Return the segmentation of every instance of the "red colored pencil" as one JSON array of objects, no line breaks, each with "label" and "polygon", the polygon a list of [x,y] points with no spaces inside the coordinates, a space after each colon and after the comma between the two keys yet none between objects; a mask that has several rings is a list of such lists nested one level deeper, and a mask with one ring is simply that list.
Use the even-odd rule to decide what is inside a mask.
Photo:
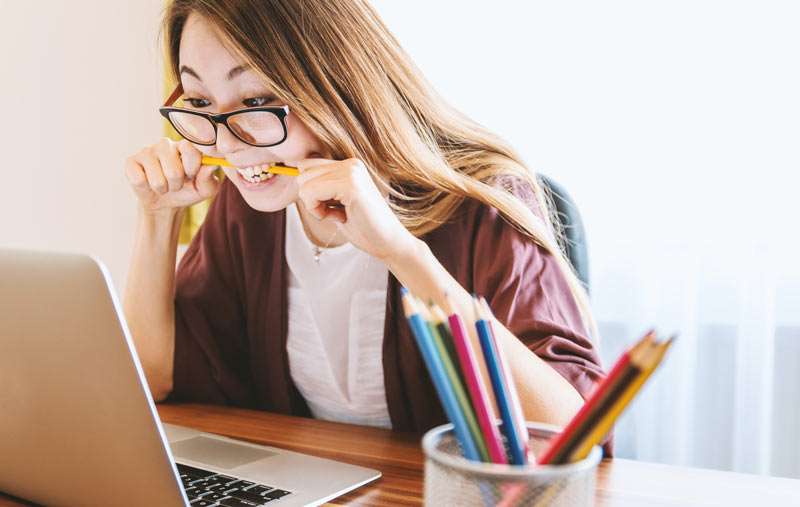
[{"label": "red colored pencil", "polygon": [[650,331],[632,347],[627,350],[617,361],[607,376],[595,389],[578,412],[567,425],[550,443],[543,453],[539,455],[538,464],[550,464],[560,461],[558,458],[563,454],[571,442],[580,437],[585,431],[585,426],[593,419],[593,415],[623,378],[630,364],[631,356],[634,350],[642,348],[646,346],[655,339],[655,331]]}]

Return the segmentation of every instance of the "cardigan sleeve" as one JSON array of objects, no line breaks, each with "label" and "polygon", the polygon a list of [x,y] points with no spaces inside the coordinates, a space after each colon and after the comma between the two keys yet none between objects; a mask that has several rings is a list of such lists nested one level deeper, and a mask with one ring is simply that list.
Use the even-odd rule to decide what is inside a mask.
[{"label": "cardigan sleeve", "polygon": [[212,204],[206,218],[181,260],[176,275],[175,304],[175,344],[173,389],[168,399],[223,404],[241,404],[250,397],[249,381],[243,377],[248,370],[243,361],[247,356],[245,320],[241,294],[237,280],[239,254],[233,251],[235,243],[230,242],[227,226],[232,185],[224,184]]},{"label": "cardigan sleeve", "polygon": [[[474,246],[473,278],[476,292],[485,296],[496,318],[502,323],[532,351],[562,375],[585,399],[604,375],[597,352],[582,321],[579,308],[572,295],[566,278],[553,255],[509,224],[495,208],[480,205],[476,219]],[[535,210],[532,192],[519,185],[514,185],[509,189]]]}]

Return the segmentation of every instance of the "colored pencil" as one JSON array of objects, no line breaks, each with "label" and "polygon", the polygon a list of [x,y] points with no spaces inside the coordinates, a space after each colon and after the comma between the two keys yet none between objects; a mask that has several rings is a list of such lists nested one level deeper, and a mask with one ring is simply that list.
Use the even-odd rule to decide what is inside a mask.
[{"label": "colored pencil", "polygon": [[420,314],[427,324],[441,362],[450,385],[454,393],[460,409],[463,414],[476,447],[481,461],[490,462],[485,442],[476,419],[473,407],[463,384],[459,377],[451,356],[445,344],[446,339],[440,332],[431,316],[429,310],[420,302],[418,306]]},{"label": "colored pencil", "polygon": [[588,425],[593,416],[609,398],[610,393],[614,390],[614,386],[619,386],[630,362],[631,354],[635,351],[644,350],[648,343],[655,339],[655,333],[650,331],[634,345],[626,350],[620,357],[604,380],[600,382],[578,412],[567,425],[549,444],[538,460],[538,464],[546,464],[562,462],[567,458],[568,452],[576,447],[577,440],[588,431]]},{"label": "colored pencil", "polygon": [[518,434],[524,458],[526,464],[531,456],[531,452],[528,443],[529,439],[529,435],[526,422],[510,366],[505,354],[504,349],[499,345],[495,331],[495,318],[485,298],[479,297],[480,308],[484,319],[490,332],[490,336],[498,357],[499,363],[510,397],[512,418],[515,422],[515,428]]},{"label": "colored pencil", "polygon": [[480,456],[463,413],[460,408],[452,388],[448,381],[443,365],[436,350],[436,346],[429,330],[427,323],[422,319],[416,302],[406,288],[401,289],[403,308],[412,330],[414,336],[446,415],[452,423],[454,428],[454,433],[466,458],[475,461],[480,461]]},{"label": "colored pencil", "polygon": [[[429,309],[432,321],[442,339],[448,355],[455,369],[459,379],[466,390],[466,383],[462,367],[454,344],[453,337],[447,318],[442,309],[431,302]],[[471,393],[467,389],[467,396],[473,405]]]},{"label": "colored pencil", "polygon": [[513,414],[511,397],[500,362],[488,322],[482,318],[482,312],[478,301],[475,297],[473,301],[475,313],[475,325],[497,403],[502,422],[501,432],[505,435],[509,450],[509,460],[511,464],[523,465],[527,463],[526,444],[521,441],[515,418]]},{"label": "colored pencil", "polygon": [[445,310],[447,314],[454,345],[459,358],[466,384],[469,390],[478,421],[484,436],[491,461],[500,464],[507,464],[508,460],[503,445],[501,434],[496,423],[497,416],[482,378],[476,354],[462,319],[455,310],[449,297],[445,295]]},{"label": "colored pencil", "polygon": [[594,445],[598,444],[608,433],[617,419],[624,411],[661,362],[664,356],[674,341],[674,336],[663,342],[652,345],[642,357],[632,357],[631,361],[636,363],[641,372],[613,405],[603,416],[600,422],[582,440],[579,447],[570,455],[569,462],[577,461],[586,458]]},{"label": "colored pencil", "polygon": [[[271,164],[267,172],[277,174],[292,176],[298,176],[300,173],[298,168],[285,165],[281,162]],[[205,156],[203,156],[201,160],[202,165],[209,165],[225,167],[235,167],[224,158],[220,158]]]}]

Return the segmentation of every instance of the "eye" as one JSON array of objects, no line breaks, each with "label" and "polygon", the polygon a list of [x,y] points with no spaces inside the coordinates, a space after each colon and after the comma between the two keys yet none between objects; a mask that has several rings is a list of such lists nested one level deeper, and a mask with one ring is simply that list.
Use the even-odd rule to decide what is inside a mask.
[{"label": "eye", "polygon": [[269,103],[277,99],[269,96],[267,97],[256,97],[244,99],[242,102],[246,107],[260,107],[265,106]]},{"label": "eye", "polygon": [[211,105],[209,101],[205,99],[195,98],[185,98],[183,101],[188,104],[193,108],[198,108],[196,109],[205,108]]}]

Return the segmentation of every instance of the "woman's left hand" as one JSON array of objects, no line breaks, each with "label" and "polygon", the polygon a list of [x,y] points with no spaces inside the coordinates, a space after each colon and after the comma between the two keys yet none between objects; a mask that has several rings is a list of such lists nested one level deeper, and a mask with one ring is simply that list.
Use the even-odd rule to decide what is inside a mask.
[{"label": "woman's left hand", "polygon": [[[363,162],[355,158],[339,161],[315,158],[285,163],[299,168],[301,173],[296,179],[299,197],[306,209],[319,220],[335,220],[348,241],[360,249],[381,260],[388,263],[392,257],[401,255],[412,247],[416,239],[402,224],[390,208],[385,197],[380,192]],[[336,201],[342,204],[342,208],[330,208],[327,201]]]}]

